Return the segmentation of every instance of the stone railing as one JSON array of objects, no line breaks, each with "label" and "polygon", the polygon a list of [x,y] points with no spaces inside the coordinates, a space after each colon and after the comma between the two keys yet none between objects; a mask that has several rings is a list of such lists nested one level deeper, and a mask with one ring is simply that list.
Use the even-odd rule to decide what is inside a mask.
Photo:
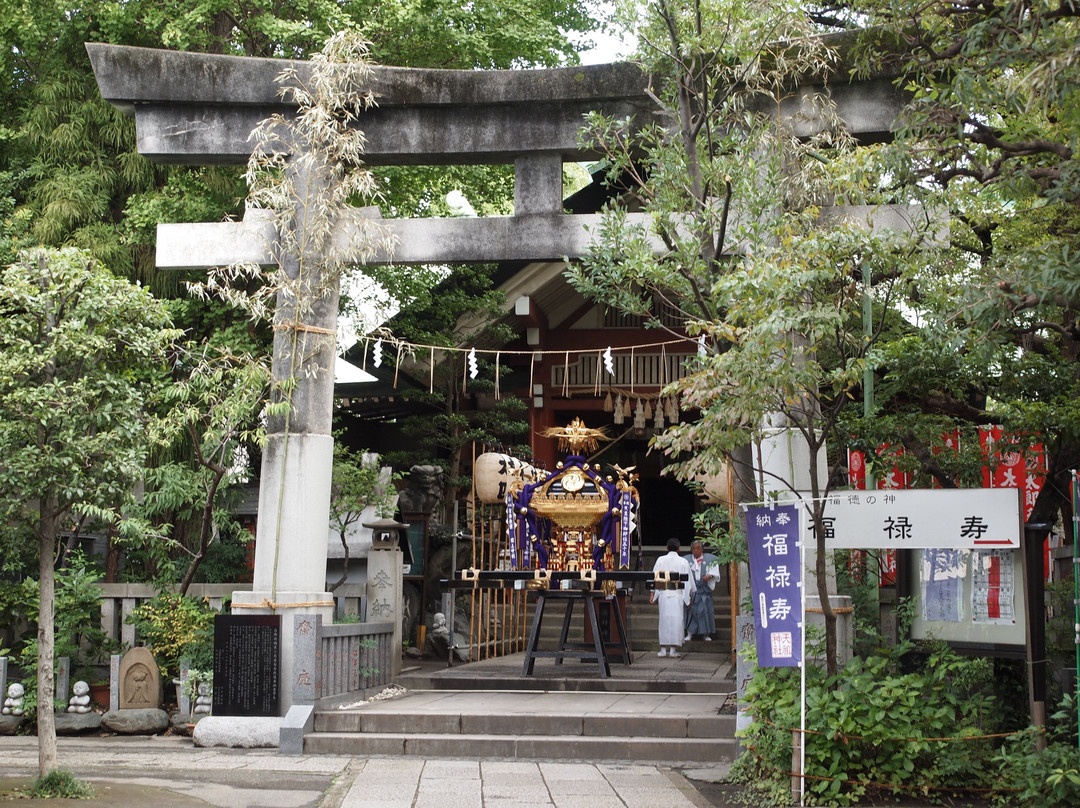
[{"label": "stone railing", "polygon": [[[120,641],[126,648],[136,645],[138,638],[135,626],[127,622],[128,616],[141,604],[157,595],[158,591],[154,586],[147,584],[98,584],[102,592],[101,613],[101,628],[109,638]],[[231,597],[233,591],[238,590],[251,589],[249,584],[196,584],[189,587],[188,595],[200,599],[205,598],[213,609],[220,610],[223,602]]]},{"label": "stone railing", "polygon": [[[102,592],[101,615],[101,627],[108,637],[121,642],[127,648],[137,644],[138,638],[136,628],[127,622],[127,618],[136,607],[158,594],[157,590],[150,584],[98,584]],[[365,614],[366,588],[363,584],[345,584],[335,591],[336,613],[340,616],[361,617]],[[210,607],[220,611],[223,602],[231,598],[233,591],[247,591],[251,589],[251,584],[192,584],[187,592],[189,596],[207,600]]]},{"label": "stone railing", "polygon": [[293,704],[313,704],[318,701],[385,686],[393,680],[393,646],[394,624],[390,622],[366,623],[324,624],[320,615],[294,615]]}]

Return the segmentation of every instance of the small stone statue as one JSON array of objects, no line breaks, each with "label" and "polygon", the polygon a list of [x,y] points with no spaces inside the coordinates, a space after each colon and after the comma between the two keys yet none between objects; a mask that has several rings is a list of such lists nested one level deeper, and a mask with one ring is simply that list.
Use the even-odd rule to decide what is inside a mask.
[{"label": "small stone statue", "polygon": [[8,687],[7,696],[0,711],[4,715],[22,716],[24,714],[23,701],[25,690],[22,684],[18,682],[14,682]]},{"label": "small stone statue", "polygon": [[433,615],[433,622],[431,634],[432,638],[436,638],[449,639],[449,630],[446,621],[445,614],[438,612]]},{"label": "small stone statue", "polygon": [[210,683],[204,681],[198,683],[197,690],[198,694],[193,707],[192,715],[205,715],[210,714],[212,705],[212,689]]},{"label": "small stone statue", "polygon": [[73,688],[74,695],[69,699],[69,704],[67,708],[68,713],[84,714],[91,712],[90,703],[90,689],[88,684],[84,681],[75,681]]}]

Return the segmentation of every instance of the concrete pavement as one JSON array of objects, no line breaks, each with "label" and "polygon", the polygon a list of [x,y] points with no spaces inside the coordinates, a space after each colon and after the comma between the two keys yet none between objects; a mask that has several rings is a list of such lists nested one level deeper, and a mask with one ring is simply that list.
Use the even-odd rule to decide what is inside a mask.
[{"label": "concrete pavement", "polygon": [[[386,757],[363,758],[329,755],[280,756],[275,750],[204,749],[194,747],[189,737],[60,738],[58,742],[60,765],[95,786],[98,797],[79,806],[125,808],[190,808],[216,806],[223,808],[458,808],[656,808],[706,808],[709,804],[680,773],[665,767],[632,763],[586,763]],[[0,737],[0,800],[16,779],[36,776],[37,744],[33,737]],[[48,800],[35,802],[35,806],[70,805],[70,801]]]}]

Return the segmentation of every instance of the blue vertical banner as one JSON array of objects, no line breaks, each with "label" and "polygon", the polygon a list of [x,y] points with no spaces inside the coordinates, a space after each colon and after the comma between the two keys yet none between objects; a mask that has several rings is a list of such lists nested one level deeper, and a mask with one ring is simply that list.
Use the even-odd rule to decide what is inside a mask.
[{"label": "blue vertical banner", "polygon": [[750,575],[753,595],[758,667],[795,667],[801,663],[803,622],[801,589],[802,573],[800,559],[800,517],[798,504],[769,507],[748,507],[746,512]]}]

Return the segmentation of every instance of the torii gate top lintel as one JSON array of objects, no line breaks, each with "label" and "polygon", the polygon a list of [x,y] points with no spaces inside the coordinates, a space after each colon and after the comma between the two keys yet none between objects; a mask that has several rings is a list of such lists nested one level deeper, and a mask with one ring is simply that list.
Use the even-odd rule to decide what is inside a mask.
[{"label": "torii gate top lintel", "polygon": [[[117,104],[135,99],[179,103],[203,103],[215,94],[221,104],[283,105],[276,77],[286,65],[293,64],[302,78],[311,71],[307,61],[218,55],[96,43],[86,43],[103,98]],[[513,70],[471,70],[373,66],[373,84],[382,107],[410,104],[437,105],[461,104],[469,105],[566,100],[594,100],[638,98],[645,92],[646,74],[629,62],[596,65]]]},{"label": "torii gate top lintel", "polygon": [[[373,79],[379,105],[364,113],[361,123],[366,139],[364,161],[369,165],[513,164],[515,168],[515,216],[479,220],[392,220],[399,245],[392,259],[398,264],[517,260],[551,260],[582,255],[587,241],[587,229],[598,223],[591,214],[563,215],[562,163],[597,158],[577,142],[585,113],[592,111],[633,119],[639,127],[658,121],[662,112],[646,89],[650,78],[632,63],[567,68],[481,71],[375,67]],[[292,112],[281,98],[277,78],[289,61],[205,54],[90,43],[86,47],[103,97],[136,117],[138,152],[155,163],[199,165],[243,165],[250,155],[249,133],[272,112]],[[267,263],[265,224],[254,221],[201,225],[197,235],[190,225],[161,225],[158,234],[158,266],[166,269],[225,265],[238,261]],[[887,76],[829,86],[838,111],[856,138],[872,141],[887,137],[900,109],[900,97]],[[816,121],[802,106],[801,93],[819,89],[811,84],[783,101],[780,114],[798,113],[796,129],[814,130]],[[311,67],[305,62],[292,62],[301,78]]]},{"label": "torii gate top lintel", "polygon": [[[526,70],[453,70],[375,66],[372,81],[379,105],[365,113],[362,125],[368,142],[364,161],[370,165],[422,165],[514,163],[523,155],[543,154],[569,161],[594,159],[599,155],[582,149],[577,140],[584,113],[592,111],[634,119],[640,126],[655,122],[662,113],[646,90],[650,78],[633,63]],[[268,114],[291,110],[281,99],[277,76],[291,63],[301,77],[311,69],[308,62],[182,52],[88,42],[86,46],[103,98],[136,117],[139,154],[163,164],[244,165],[251,150],[246,137]],[[834,76],[829,84],[832,97],[851,134],[864,141],[886,140],[902,101],[887,75],[848,83]],[[781,102],[782,113],[806,117],[795,129],[801,135],[817,128],[813,115],[808,115],[800,96],[818,90],[813,81]]]},{"label": "torii gate top lintel", "polygon": [[[633,64],[619,63],[568,68],[472,71],[374,66],[371,84],[379,105],[365,113],[362,125],[368,142],[364,161],[371,165],[512,163],[521,154],[541,152],[560,155],[564,161],[590,159],[597,156],[580,148],[576,139],[584,114],[592,109],[646,121],[656,118],[656,106],[646,93],[647,76]],[[301,78],[311,70],[309,62],[203,54],[87,42],[86,46],[103,98],[136,118],[140,153],[155,162],[174,164],[244,164],[250,151],[246,135],[267,115],[292,109],[282,100],[278,74],[292,64]]]}]

